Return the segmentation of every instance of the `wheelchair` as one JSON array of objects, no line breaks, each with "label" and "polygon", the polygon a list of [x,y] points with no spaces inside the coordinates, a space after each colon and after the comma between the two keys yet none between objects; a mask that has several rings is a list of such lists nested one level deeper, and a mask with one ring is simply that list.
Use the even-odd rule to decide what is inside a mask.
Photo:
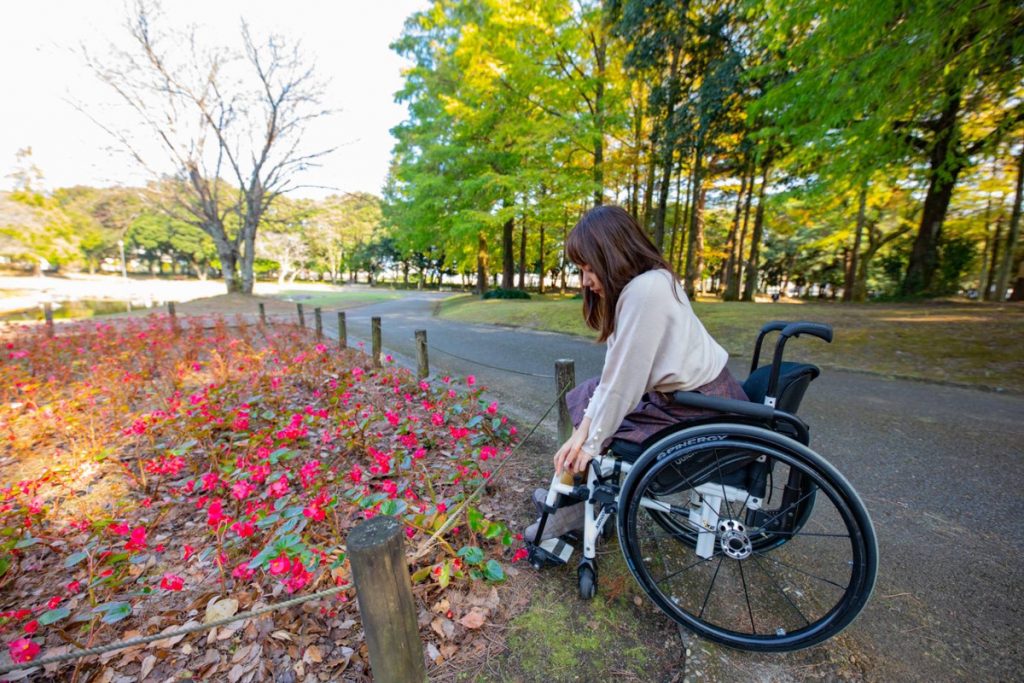
[{"label": "wheelchair", "polygon": [[[537,568],[568,563],[574,539],[583,541],[583,555],[577,570],[580,597],[591,599],[597,590],[596,544],[614,525],[627,566],[646,594],[673,620],[709,640],[737,649],[766,652],[792,651],[818,644],[838,634],[855,619],[871,596],[877,574],[878,552],[872,521],[857,493],[836,468],[809,448],[809,428],[795,413],[809,385],[820,373],[814,365],[782,361],[787,340],[806,334],[831,343],[832,327],[821,323],[772,321],[761,329],[755,344],[750,374],[743,385],[750,402],[706,396],[693,392],[675,392],[674,402],[714,413],[665,428],[640,444],[615,439],[588,467],[585,484],[567,485],[554,476],[544,504],[537,537],[541,539],[548,516],[562,506],[584,501],[584,527],[582,532],[527,545],[529,563]],[[772,332],[779,332],[771,363],[759,367],[763,340]]]}]

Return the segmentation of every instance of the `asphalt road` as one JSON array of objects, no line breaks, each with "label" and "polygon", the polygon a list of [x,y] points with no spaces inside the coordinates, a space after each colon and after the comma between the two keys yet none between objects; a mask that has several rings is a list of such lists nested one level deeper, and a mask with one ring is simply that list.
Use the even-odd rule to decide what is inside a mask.
[{"label": "asphalt road", "polygon": [[[874,520],[879,540],[881,563],[875,594],[857,622],[842,637],[854,641],[862,676],[875,680],[1020,680],[1023,663],[1024,613],[1020,594],[1024,587],[1024,524],[1015,520],[1024,502],[1024,397],[826,369],[808,392],[800,414],[812,427],[812,446],[841,470],[862,496]],[[443,294],[413,293],[400,299],[347,311],[350,344],[362,339],[369,346],[370,316],[382,316],[384,350],[411,364],[415,357],[414,330],[427,329],[432,373],[459,376],[474,374],[524,427],[532,425],[554,398],[554,362],[561,357],[574,359],[578,381],[600,373],[604,347],[576,337],[494,326],[462,324],[434,318],[431,311]],[[548,450],[554,444],[555,416],[550,416],[542,429],[542,442]],[[822,342],[801,339],[786,347],[790,358],[799,358],[799,345]],[[745,377],[747,359],[735,359],[731,365],[737,377]],[[332,335],[334,320],[326,315]]]}]

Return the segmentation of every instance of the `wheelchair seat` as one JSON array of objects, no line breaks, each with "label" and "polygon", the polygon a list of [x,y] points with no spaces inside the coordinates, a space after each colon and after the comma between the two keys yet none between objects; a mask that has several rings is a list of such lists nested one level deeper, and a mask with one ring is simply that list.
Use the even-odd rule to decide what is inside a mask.
[{"label": "wheelchair seat", "polygon": [[[776,403],[776,408],[792,414],[796,414],[808,386],[820,373],[820,369],[811,364],[791,362],[782,362],[780,367]],[[620,439],[613,439],[610,448],[614,455],[631,463],[635,462],[645,450],[663,437],[690,426],[723,420],[723,414],[688,419],[661,429],[641,443]],[[771,365],[765,365],[752,372],[742,386],[749,400],[754,403],[763,404],[767,393],[771,369]]]}]

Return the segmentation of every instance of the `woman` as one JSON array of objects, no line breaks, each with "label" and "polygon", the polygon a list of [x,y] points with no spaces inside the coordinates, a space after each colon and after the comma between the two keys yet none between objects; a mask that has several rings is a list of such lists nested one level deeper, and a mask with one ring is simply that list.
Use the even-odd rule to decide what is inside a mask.
[{"label": "woman", "polygon": [[[673,404],[670,394],[678,390],[695,391],[712,396],[748,400],[742,389],[726,367],[728,353],[711,337],[694,314],[682,286],[669,265],[634,219],[625,210],[615,206],[598,206],[587,213],[572,230],[566,242],[566,255],[582,270],[583,314],[588,326],[600,332],[598,341],[607,345],[602,375],[576,387],[566,397],[575,430],[554,456],[555,474],[583,474],[589,462],[615,438],[640,443],[667,426],[705,413]],[[583,504],[559,509],[547,522],[543,538],[535,540],[537,523],[527,528],[526,539],[536,542],[582,527]],[[533,498],[541,504],[547,491],[539,488]]]}]

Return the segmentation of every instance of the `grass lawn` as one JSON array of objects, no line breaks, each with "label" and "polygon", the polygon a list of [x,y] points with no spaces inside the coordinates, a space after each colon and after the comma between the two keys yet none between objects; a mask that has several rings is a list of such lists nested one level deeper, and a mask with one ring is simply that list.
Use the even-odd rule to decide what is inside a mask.
[{"label": "grass lawn", "polygon": [[339,309],[374,303],[397,298],[400,294],[394,291],[377,289],[371,290],[337,290],[318,287],[314,288],[305,288],[299,286],[280,290],[275,298],[297,303],[301,302],[308,309],[319,307],[325,309]]},{"label": "grass lawn", "polygon": [[[698,301],[694,307],[705,326],[734,357],[749,360],[758,329],[769,320],[807,320],[832,324],[836,336],[831,346],[810,338],[791,345],[788,357],[830,367],[871,372],[890,376],[964,384],[1024,393],[1024,358],[1019,341],[1024,335],[1024,306],[945,301],[907,304],[843,304],[832,302],[727,303],[712,299]],[[480,300],[468,294],[442,302],[438,315],[454,320],[518,326],[574,334],[594,336],[581,320],[581,300],[551,295],[524,301]]]}]

